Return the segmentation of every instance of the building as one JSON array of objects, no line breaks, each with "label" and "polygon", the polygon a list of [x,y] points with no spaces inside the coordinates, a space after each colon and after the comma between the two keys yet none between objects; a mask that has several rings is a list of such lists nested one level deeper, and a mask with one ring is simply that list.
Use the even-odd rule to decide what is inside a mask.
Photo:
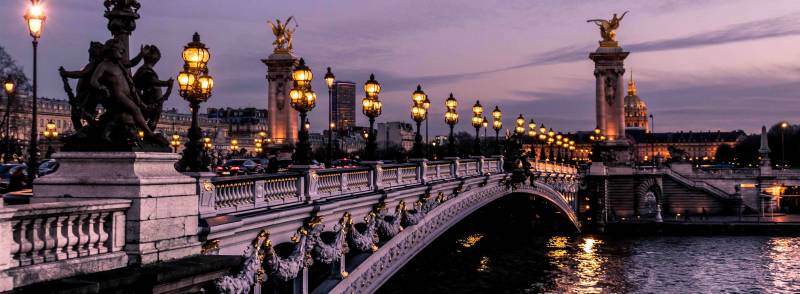
[{"label": "building", "polygon": [[336,129],[341,130],[349,130],[355,127],[356,113],[356,87],[355,83],[347,81],[338,81],[334,83],[332,91],[332,119],[335,124]]},{"label": "building", "polygon": [[[268,129],[268,111],[265,109],[259,109],[251,107],[247,108],[231,108],[208,108],[207,118],[218,122],[216,127],[225,129],[222,133],[227,140],[233,139],[237,139],[239,148],[243,148],[252,151],[255,147],[255,141],[258,137],[258,133],[263,132],[269,134]],[[229,142],[214,142],[217,144],[221,143],[229,146]]]},{"label": "building", "polygon": [[413,148],[415,133],[413,126],[411,124],[404,122],[386,122],[386,123],[377,123],[377,136],[376,141],[378,149],[387,149],[396,146],[407,152]]},{"label": "building", "polygon": [[670,160],[672,155],[669,149],[682,151],[687,156],[689,160],[696,161],[714,161],[717,149],[722,145],[728,145],[732,147],[738,142],[746,138],[746,133],[740,130],[724,132],[720,131],[694,132],[693,131],[685,132],[645,133],[644,130],[634,130],[626,130],[627,136],[635,141],[634,155],[637,162],[650,161],[656,154]]},{"label": "building", "polygon": [[624,99],[625,126],[627,130],[643,130],[649,133],[651,130],[648,119],[648,113],[646,104],[643,99],[638,96],[635,81],[632,74],[628,84],[628,94]]}]

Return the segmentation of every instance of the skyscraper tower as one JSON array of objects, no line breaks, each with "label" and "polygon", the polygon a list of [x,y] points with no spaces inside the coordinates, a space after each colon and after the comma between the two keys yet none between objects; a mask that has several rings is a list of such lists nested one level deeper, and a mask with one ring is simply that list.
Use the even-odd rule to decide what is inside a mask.
[{"label": "skyscraper tower", "polygon": [[332,116],[337,130],[341,131],[349,129],[355,126],[356,112],[356,90],[355,83],[347,81],[338,81],[334,83],[332,95]]}]

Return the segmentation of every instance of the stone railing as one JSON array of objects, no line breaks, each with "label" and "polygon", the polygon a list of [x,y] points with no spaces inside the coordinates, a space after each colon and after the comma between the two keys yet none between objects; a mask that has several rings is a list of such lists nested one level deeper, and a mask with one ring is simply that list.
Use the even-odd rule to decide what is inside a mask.
[{"label": "stone railing", "polygon": [[200,212],[202,216],[247,210],[257,208],[299,203],[304,201],[304,179],[301,173],[277,173],[266,175],[255,175],[228,177],[209,177],[200,180]]},{"label": "stone railing", "polygon": [[381,175],[379,177],[381,180],[381,184],[383,188],[392,188],[394,187],[408,185],[421,183],[419,176],[420,174],[421,164],[409,163],[407,164],[390,164],[381,166],[380,171]]},{"label": "stone railing", "polygon": [[373,189],[373,178],[372,169],[365,167],[357,168],[319,170],[311,173],[311,180],[309,184],[309,194],[313,199],[320,199],[328,197],[370,191]]},{"label": "stone railing", "polygon": [[425,177],[425,181],[433,181],[449,179],[453,178],[454,173],[453,172],[454,166],[453,161],[429,161],[426,166]]},{"label": "stone railing", "polygon": [[[292,172],[273,174],[226,177],[209,177],[200,181],[200,213],[203,218],[219,214],[244,211],[260,208],[302,204],[320,200],[386,189],[394,189],[405,186],[420,185],[428,182],[503,173],[503,157],[498,157],[431,161],[421,161],[399,164],[376,164],[362,167],[338,169],[314,169],[301,172]],[[575,167],[563,164],[540,162],[532,162],[532,168],[537,172],[547,173],[551,176],[573,176],[578,173]]]},{"label": "stone railing", "polygon": [[128,200],[84,200],[74,201],[40,203],[0,207],[0,233],[3,237],[0,241],[0,285],[4,277],[13,281],[13,287],[80,274],[103,271],[126,266],[128,257],[122,250],[126,242],[125,238],[126,212],[132,202]]}]

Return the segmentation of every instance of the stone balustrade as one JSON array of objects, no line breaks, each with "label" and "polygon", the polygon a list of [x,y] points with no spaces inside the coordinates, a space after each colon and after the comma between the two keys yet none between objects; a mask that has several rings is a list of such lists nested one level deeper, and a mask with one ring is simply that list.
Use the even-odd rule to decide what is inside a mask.
[{"label": "stone balustrade", "polygon": [[0,251],[0,285],[12,285],[16,287],[37,282],[88,273],[103,271],[126,266],[128,262],[127,255],[123,250],[126,240],[126,213],[131,205],[131,200],[83,200],[77,201],[48,202],[0,207]]},{"label": "stone balustrade", "polygon": [[[290,172],[274,174],[227,177],[210,177],[200,182],[200,214],[204,217],[233,212],[240,212],[258,208],[300,204],[310,202],[385,189],[391,189],[437,181],[494,174],[503,172],[503,157],[478,157],[466,159],[452,159],[437,161],[420,160],[411,163],[395,164],[382,164],[378,163],[364,167],[336,169],[314,169],[303,172]],[[530,162],[534,171],[554,175],[575,175],[578,169],[569,165],[545,162]]]}]

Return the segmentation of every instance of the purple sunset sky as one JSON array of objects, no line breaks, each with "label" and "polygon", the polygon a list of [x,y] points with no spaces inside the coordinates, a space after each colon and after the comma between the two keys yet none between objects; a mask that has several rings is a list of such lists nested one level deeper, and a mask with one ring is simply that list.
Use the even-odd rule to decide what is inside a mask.
[{"label": "purple sunset sky", "polygon": [[[295,54],[304,57],[316,74],[315,88],[319,94],[318,106],[311,114],[312,129],[319,130],[326,124],[327,97],[322,79],[326,66],[331,66],[338,79],[363,83],[372,71],[383,87],[384,114],[377,121],[409,121],[410,95],[419,82],[432,100],[431,135],[444,133],[443,100],[452,91],[460,103],[460,130],[469,130],[469,108],[478,98],[489,111],[499,104],[507,127],[519,113],[562,131],[588,130],[594,127],[594,88],[593,65],[587,57],[600,39],[597,27],[585,21],[591,18],[609,18],[612,13],[630,10],[617,34],[623,49],[632,52],[624,64],[634,71],[640,93],[656,119],[656,131],[681,130],[743,130],[754,132],[762,125],[784,120],[798,124],[800,81],[800,4],[795,0],[765,1],[541,1],[519,0],[492,1],[424,0],[389,1],[309,0],[282,1],[142,0],[141,17],[130,44],[134,52],[142,44],[157,44],[164,55],[157,68],[163,80],[175,75],[181,66],[180,52],[196,30],[213,52],[209,68],[216,81],[215,94],[205,106],[220,107],[266,107],[266,67],[260,61],[271,53],[272,34],[266,20],[294,15],[300,25],[295,35]],[[56,68],[78,69],[86,63],[89,40],[103,41],[109,38],[101,0],[45,0],[48,17],[40,44],[39,92],[42,97],[65,98]],[[22,16],[28,0],[5,0],[0,3],[0,44],[30,73],[32,61],[29,37]],[[174,93],[165,106],[187,110],[188,104]],[[366,122],[359,108],[359,124]]]}]

